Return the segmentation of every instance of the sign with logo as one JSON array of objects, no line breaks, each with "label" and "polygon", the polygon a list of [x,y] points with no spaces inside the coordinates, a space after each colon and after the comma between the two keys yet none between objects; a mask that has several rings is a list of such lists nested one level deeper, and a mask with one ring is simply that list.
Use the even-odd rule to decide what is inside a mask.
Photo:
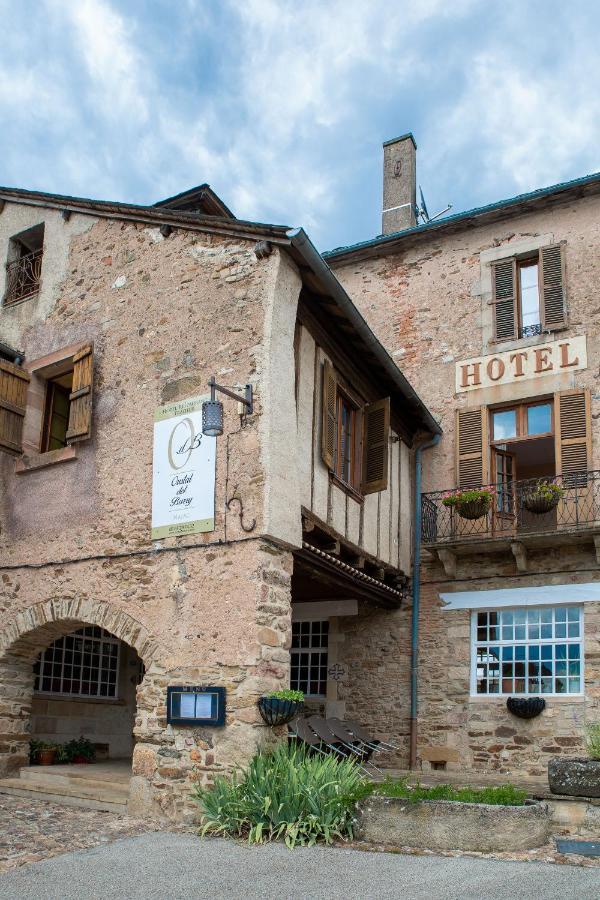
[{"label": "sign with logo", "polygon": [[557,341],[553,341],[524,348],[511,350],[491,355],[464,360],[456,364],[456,393],[520,382],[528,379],[560,374],[587,368],[586,335]]},{"label": "sign with logo", "polygon": [[152,539],[159,539],[172,536],[210,531],[214,530],[215,502],[216,439],[202,434],[201,417],[202,402],[206,397],[196,397],[160,407],[155,411],[154,424],[152,520]]}]

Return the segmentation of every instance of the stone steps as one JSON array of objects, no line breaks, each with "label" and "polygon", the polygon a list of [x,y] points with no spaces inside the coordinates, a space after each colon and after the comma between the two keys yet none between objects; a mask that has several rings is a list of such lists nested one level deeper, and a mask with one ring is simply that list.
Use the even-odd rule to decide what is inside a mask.
[{"label": "stone steps", "polygon": [[18,777],[0,779],[0,792],[31,799],[38,799],[65,805],[84,807],[126,814],[129,789],[129,773],[125,770],[117,770],[113,772],[100,770],[96,772],[89,766],[39,767],[22,767]]}]

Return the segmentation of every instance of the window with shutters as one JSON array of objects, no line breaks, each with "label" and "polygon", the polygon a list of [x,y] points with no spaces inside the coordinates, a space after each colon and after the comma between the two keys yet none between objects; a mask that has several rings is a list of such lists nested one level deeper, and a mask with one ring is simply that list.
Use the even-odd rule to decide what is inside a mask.
[{"label": "window with shutters", "polygon": [[565,326],[566,321],[564,245],[557,244],[543,247],[533,255],[503,259],[492,264],[492,273],[494,320],[494,335],[496,342],[532,336]]},{"label": "window with shutters", "polygon": [[5,306],[10,305],[29,298],[38,293],[40,284],[42,263],[44,234],[44,225],[40,224],[17,235],[10,239],[6,269],[6,283],[3,301]]},{"label": "window with shutters", "polygon": [[343,487],[360,496],[386,490],[388,481],[390,426],[390,404],[389,397],[363,406],[347,387],[341,385],[332,364],[325,360],[323,371],[321,451],[322,458],[333,478]]}]

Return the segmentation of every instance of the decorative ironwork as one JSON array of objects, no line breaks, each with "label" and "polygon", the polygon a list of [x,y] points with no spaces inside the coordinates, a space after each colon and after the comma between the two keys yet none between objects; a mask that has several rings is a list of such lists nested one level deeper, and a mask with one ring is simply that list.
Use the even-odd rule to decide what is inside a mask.
[{"label": "decorative ironwork", "polygon": [[244,509],[242,500],[239,496],[235,495],[227,501],[227,509],[231,511],[231,505],[235,502],[239,504],[239,518],[241,527],[244,532],[249,533],[255,529],[257,523],[254,517],[249,524],[244,524]]},{"label": "decorative ironwork", "polygon": [[541,322],[533,325],[527,326],[523,326],[520,330],[520,337],[523,338],[540,335],[542,334],[542,327]]},{"label": "decorative ironwork", "polygon": [[[449,490],[423,494],[421,498],[422,510],[422,540],[425,545],[456,542],[473,539],[484,539],[541,533],[581,530],[600,525],[600,471],[583,471],[568,474],[485,485],[480,486],[494,491],[495,495],[490,510],[478,519],[464,519],[452,507],[444,505],[443,500],[453,491]],[[558,485],[559,499],[555,506],[546,512],[531,510],[531,500],[541,483]]]},{"label": "decorative ironwork", "polygon": [[41,248],[22,256],[7,264],[7,285],[4,300],[5,305],[11,304],[35,294],[39,290],[43,249]]}]

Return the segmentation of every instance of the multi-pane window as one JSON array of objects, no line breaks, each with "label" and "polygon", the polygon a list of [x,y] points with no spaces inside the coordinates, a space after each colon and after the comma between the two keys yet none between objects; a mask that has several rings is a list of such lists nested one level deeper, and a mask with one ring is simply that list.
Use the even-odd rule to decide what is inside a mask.
[{"label": "multi-pane window", "polygon": [[504,695],[581,694],[583,689],[583,637],[581,608],[574,606],[561,607],[534,607],[522,609],[507,609],[473,613],[472,632],[472,693]]},{"label": "multi-pane window", "polygon": [[344,394],[338,392],[337,399],[337,440],[334,465],[336,474],[345,484],[355,487],[357,474],[356,455],[356,410]]},{"label": "multi-pane window", "polygon": [[302,691],[306,696],[321,697],[326,697],[328,658],[328,643],[329,621],[318,621],[292,622],[291,672],[291,689]]},{"label": "multi-pane window", "polygon": [[58,639],[40,654],[34,666],[35,688],[36,692],[75,696],[115,698],[118,694],[119,649],[120,642],[104,629],[94,626],[86,626],[77,631]]},{"label": "multi-pane window", "polygon": [[517,269],[518,273],[518,286],[520,321],[520,335],[524,337],[540,334],[542,330],[541,323],[539,280],[539,265],[537,259],[519,262]]}]

